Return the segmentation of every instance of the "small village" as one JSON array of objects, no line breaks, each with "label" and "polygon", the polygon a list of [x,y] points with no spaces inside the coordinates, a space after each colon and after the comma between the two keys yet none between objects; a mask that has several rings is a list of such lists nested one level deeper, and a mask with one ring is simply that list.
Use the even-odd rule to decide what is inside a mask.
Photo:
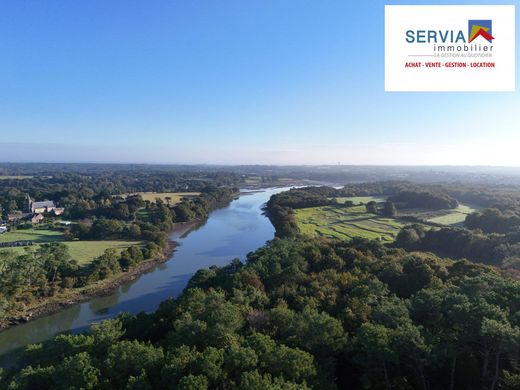
[{"label": "small village", "polygon": [[0,219],[0,234],[6,233],[11,226],[15,226],[24,223],[29,223],[33,225],[36,225],[42,222],[49,217],[57,217],[63,215],[64,211],[64,208],[58,207],[54,201],[47,200],[41,201],[33,201],[28,194],[24,211],[17,210],[5,213],[6,217],[6,220]]}]

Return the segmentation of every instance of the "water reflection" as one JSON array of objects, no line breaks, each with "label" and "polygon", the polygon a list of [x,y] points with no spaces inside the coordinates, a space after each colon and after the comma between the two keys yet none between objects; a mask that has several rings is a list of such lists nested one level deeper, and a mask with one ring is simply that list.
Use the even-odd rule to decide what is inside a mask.
[{"label": "water reflection", "polygon": [[113,317],[122,312],[137,313],[141,311],[154,311],[163,300],[180,294],[195,271],[201,268],[207,268],[213,265],[224,265],[234,258],[244,259],[249,252],[261,246],[273,237],[274,229],[262,212],[261,208],[271,195],[286,189],[270,189],[263,191],[249,193],[232,202],[228,207],[212,212],[206,223],[186,224],[178,227],[172,234],[172,239],[176,240],[179,244],[171,260],[155,267],[136,279],[126,283],[108,295],[94,298],[87,302],[69,307],[51,315],[9,329],[0,333],[0,356],[28,344],[46,340],[61,332],[80,332],[94,322]]}]

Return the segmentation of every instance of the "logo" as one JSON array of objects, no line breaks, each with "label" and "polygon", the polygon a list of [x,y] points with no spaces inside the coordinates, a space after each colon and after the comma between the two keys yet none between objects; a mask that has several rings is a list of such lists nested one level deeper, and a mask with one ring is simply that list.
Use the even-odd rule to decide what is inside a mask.
[{"label": "logo", "polygon": [[430,5],[385,5],[385,91],[515,91],[515,5]]},{"label": "logo", "polygon": [[481,37],[485,38],[490,44],[494,38],[492,35],[492,20],[469,20],[468,25],[468,29],[469,43],[473,42],[476,38]]}]

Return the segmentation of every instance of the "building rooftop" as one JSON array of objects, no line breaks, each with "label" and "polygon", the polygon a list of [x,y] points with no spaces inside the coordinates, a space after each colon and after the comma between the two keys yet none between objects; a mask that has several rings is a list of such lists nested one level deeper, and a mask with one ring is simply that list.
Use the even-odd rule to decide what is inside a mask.
[{"label": "building rooftop", "polygon": [[46,208],[51,208],[55,207],[55,205],[53,201],[41,201],[39,202],[33,202],[32,204],[32,208],[34,209],[39,208],[43,208],[48,207]]}]

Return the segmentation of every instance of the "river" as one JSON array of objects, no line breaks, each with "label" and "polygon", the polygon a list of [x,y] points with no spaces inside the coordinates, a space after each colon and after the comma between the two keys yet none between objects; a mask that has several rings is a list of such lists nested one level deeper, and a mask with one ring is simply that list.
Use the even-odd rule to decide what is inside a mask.
[{"label": "river", "polygon": [[134,280],[124,284],[109,295],[94,298],[84,303],[71,306],[51,315],[41,317],[27,323],[12,327],[0,333],[0,356],[29,344],[47,340],[62,332],[78,332],[86,329],[92,323],[117,316],[121,312],[129,312],[134,314],[143,311],[149,312],[155,310],[161,301],[181,293],[190,278],[198,269],[225,265],[235,258],[244,259],[248,253],[260,247],[274,236],[274,229],[270,222],[262,213],[262,207],[272,194],[286,190],[286,188],[276,188],[250,192],[245,192],[228,206],[212,212],[205,223],[188,232],[174,232],[171,238],[179,244],[174,254],[168,261],[157,266]]}]

